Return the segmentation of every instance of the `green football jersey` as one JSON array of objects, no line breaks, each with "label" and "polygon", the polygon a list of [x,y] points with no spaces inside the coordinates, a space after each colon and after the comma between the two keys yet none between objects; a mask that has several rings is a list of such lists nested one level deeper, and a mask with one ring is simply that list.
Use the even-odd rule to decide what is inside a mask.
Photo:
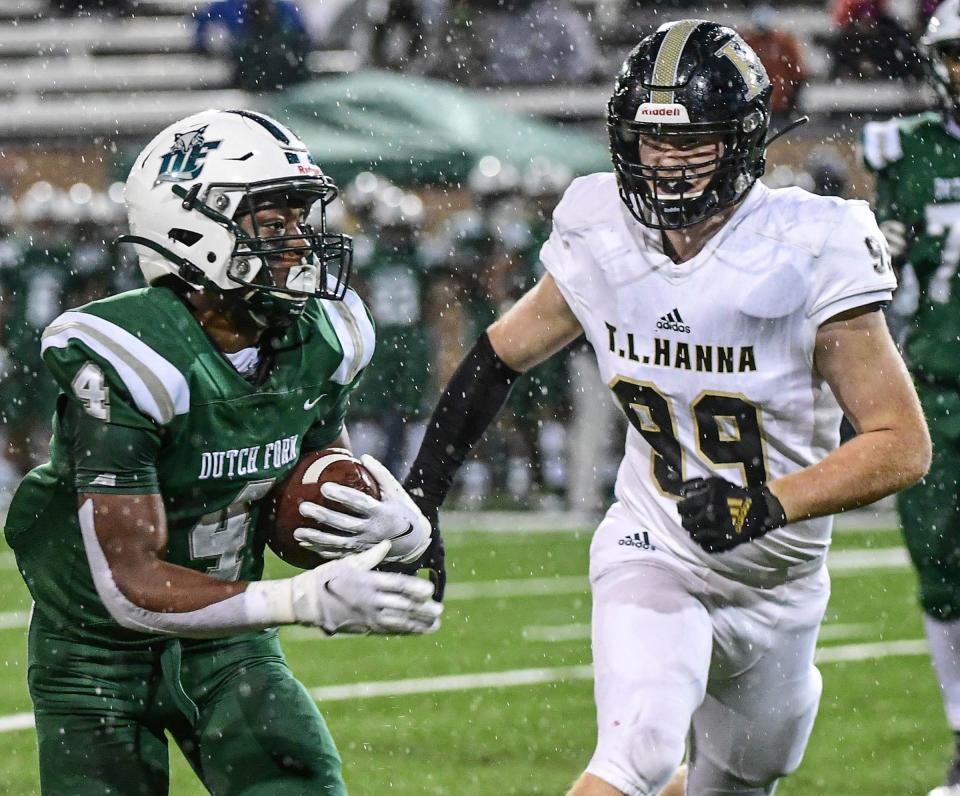
[{"label": "green football jersey", "polygon": [[[5,531],[40,613],[66,631],[78,629],[117,641],[147,639],[114,623],[96,594],[77,518],[77,492],[161,493],[168,525],[167,561],[227,580],[260,578],[264,545],[254,532],[261,498],[292,469],[302,450],[324,447],[340,434],[350,393],[374,351],[374,330],[365,306],[352,290],[342,302],[310,300],[302,316],[276,344],[274,365],[258,387],[244,379],[212,343],[182,301],[168,288],[154,287],[124,293],[63,313],[43,331],[43,360],[60,388],[49,462],[28,473],[14,496]],[[126,434],[153,441],[146,471],[112,463],[130,459],[124,450],[93,452],[84,447],[84,467],[76,463],[78,428],[90,426],[90,417],[109,427],[114,442]]]},{"label": "green football jersey", "polygon": [[385,402],[405,414],[415,414],[423,409],[424,386],[428,381],[430,356],[428,334],[423,315],[426,289],[426,273],[415,251],[403,254],[390,251],[377,251],[356,273],[377,327],[377,348],[368,375],[355,396],[354,404],[357,412],[370,417],[381,416]]},{"label": "green football jersey", "polygon": [[875,213],[878,221],[899,220],[908,227],[910,238],[901,290],[908,291],[911,281],[910,270],[915,274],[918,295],[906,347],[911,366],[932,380],[960,384],[960,256],[960,128],[948,129],[939,113],[930,112],[911,117],[866,124],[863,135],[864,164],[876,174]]}]

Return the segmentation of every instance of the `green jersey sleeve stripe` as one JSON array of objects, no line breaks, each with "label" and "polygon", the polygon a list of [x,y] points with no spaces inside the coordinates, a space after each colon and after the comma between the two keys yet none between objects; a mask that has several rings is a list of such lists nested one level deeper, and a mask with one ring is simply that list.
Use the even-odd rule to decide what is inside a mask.
[{"label": "green jersey sleeve stripe", "polygon": [[123,381],[138,409],[161,425],[169,423],[175,416],[187,413],[189,406],[189,387],[183,374],[167,360],[128,331],[100,317],[84,313],[69,311],[60,316],[43,332],[41,350],[45,352],[49,348],[64,348],[73,340],[80,341],[111,365]]},{"label": "green jersey sleeve stripe", "polygon": [[339,384],[349,384],[370,361],[374,353],[375,337],[373,326],[359,296],[353,290],[348,290],[342,301],[322,301],[343,350],[343,358],[340,365],[331,377],[332,381]]}]

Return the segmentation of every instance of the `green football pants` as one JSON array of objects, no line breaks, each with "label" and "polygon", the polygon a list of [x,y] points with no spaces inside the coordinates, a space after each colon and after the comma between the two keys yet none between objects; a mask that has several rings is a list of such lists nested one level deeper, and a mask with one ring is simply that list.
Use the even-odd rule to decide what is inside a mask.
[{"label": "green football pants", "polygon": [[918,389],[933,441],[933,459],[929,473],[917,484],[897,495],[897,506],[905,541],[919,578],[919,597],[923,610],[929,615],[944,622],[960,618],[960,391],[939,389],[920,384]]},{"label": "green football pants", "polygon": [[29,634],[28,682],[35,709],[42,793],[52,796],[156,795],[168,793],[168,735],[174,739],[207,789],[218,796],[270,796],[345,796],[339,753],[314,702],[286,665],[274,630],[211,641],[165,640],[145,649],[126,650],[85,643],[51,631],[35,616]]}]

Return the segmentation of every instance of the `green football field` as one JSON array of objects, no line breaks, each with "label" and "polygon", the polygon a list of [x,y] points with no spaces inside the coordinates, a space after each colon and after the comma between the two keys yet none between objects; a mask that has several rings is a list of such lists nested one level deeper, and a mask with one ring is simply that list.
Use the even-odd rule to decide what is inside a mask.
[{"label": "green football field", "polygon": [[[585,577],[589,534],[448,532],[451,583],[442,630],[433,637],[328,639],[310,629],[286,628],[283,642],[293,669],[318,699],[341,750],[351,794],[425,794],[562,794],[590,757],[594,736],[589,639],[590,597]],[[923,645],[920,615],[914,601],[914,582],[894,530],[838,533],[834,549],[833,594],[821,642],[821,663],[825,692],[813,738],[801,768],[778,789],[779,795],[922,794],[940,781],[951,744],[933,674]],[[0,790],[1,794],[32,794],[38,792],[34,736],[29,724],[30,705],[25,685],[25,626],[29,600],[8,550],[0,553],[0,583]],[[177,751],[172,751],[173,795],[203,793]],[[283,574],[283,566],[274,560],[271,575]]]}]

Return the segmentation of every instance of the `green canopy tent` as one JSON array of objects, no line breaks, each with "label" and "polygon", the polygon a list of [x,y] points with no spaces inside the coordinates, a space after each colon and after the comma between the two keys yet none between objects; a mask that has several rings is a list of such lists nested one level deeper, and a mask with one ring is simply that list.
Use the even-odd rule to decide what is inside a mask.
[{"label": "green canopy tent", "polygon": [[482,156],[490,155],[521,168],[537,155],[568,166],[577,175],[611,168],[604,139],[570,131],[529,116],[510,112],[471,92],[443,82],[388,72],[363,72],[309,83],[265,99],[264,111],[285,122],[301,136],[322,168],[342,184],[364,169],[374,171],[400,183],[449,183],[462,181]]}]

